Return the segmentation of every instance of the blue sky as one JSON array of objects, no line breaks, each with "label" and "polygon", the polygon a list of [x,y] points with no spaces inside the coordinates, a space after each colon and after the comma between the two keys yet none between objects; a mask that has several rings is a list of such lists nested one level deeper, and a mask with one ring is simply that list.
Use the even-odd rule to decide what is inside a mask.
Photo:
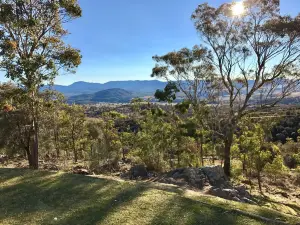
[{"label": "blue sky", "polygon": [[[81,50],[83,56],[82,63],[78,69],[76,74],[63,75],[58,77],[55,83],[60,84],[70,84],[77,81],[97,82],[101,83],[114,80],[149,80],[153,65],[152,56],[158,54],[162,54],[185,47],[191,47],[196,44],[200,44],[197,34],[190,19],[191,14],[198,5],[204,2],[208,2],[212,5],[217,6],[226,0],[208,0],[204,1],[200,0],[79,0],[81,6],[83,10],[83,17],[72,22],[65,27],[72,33],[66,38],[66,42]],[[281,9],[282,13],[286,13],[297,14],[300,10],[300,0],[281,0]],[[0,73],[0,81],[4,81],[4,75]]]}]

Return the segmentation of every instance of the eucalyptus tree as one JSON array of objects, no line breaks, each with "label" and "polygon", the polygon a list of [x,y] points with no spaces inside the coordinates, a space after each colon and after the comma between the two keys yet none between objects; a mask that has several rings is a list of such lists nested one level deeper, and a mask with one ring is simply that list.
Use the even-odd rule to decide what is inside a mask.
[{"label": "eucalyptus tree", "polygon": [[223,125],[227,129],[223,129],[223,139],[225,144],[224,157],[225,155],[224,168],[226,174],[230,176],[230,151],[233,141],[233,136],[237,125],[241,118],[249,112],[248,108],[253,102],[257,105],[256,109],[260,108],[264,108],[276,105],[281,100],[286,97],[299,86],[300,32],[300,16],[293,17],[280,15],[279,0],[246,0],[238,4],[243,4],[244,9],[237,13],[235,3],[223,4],[217,8],[212,7],[207,4],[200,4],[192,15],[192,19],[202,41],[212,54],[209,58],[210,64],[214,67],[228,97],[228,107]]},{"label": "eucalyptus tree", "polygon": [[80,17],[82,12],[77,0],[0,0],[0,55],[1,59],[0,64],[0,68],[6,72],[6,76],[24,88],[30,107],[30,116],[31,120],[30,125],[33,131],[33,135],[32,160],[30,160],[30,167],[38,170],[38,136],[39,108],[38,91],[43,84],[51,82],[58,75],[60,70],[68,72],[74,72],[76,67],[81,63],[81,56],[79,50],[73,48],[63,42],[63,38],[68,34],[67,30],[63,28],[63,24]]},{"label": "eucalyptus tree", "polygon": [[[214,73],[214,68],[209,61],[210,53],[207,49],[202,46],[194,46],[193,49],[184,48],[178,51],[174,51],[161,56],[154,56],[153,58],[156,63],[155,67],[153,68],[151,76],[164,79],[169,82],[165,89],[165,95],[169,94],[167,101],[174,100],[178,91],[182,92],[193,106],[196,110],[202,104],[210,100],[215,94],[215,85],[216,85]],[[157,92],[158,98],[161,93]]]},{"label": "eucalyptus tree", "polygon": [[203,166],[203,154],[204,134],[210,129],[208,121],[210,120],[208,112],[213,108],[209,107],[207,103],[212,103],[219,97],[219,93],[221,88],[215,76],[215,70],[209,59],[211,55],[207,48],[200,46],[194,46],[193,49],[184,48],[178,51],[171,52],[162,56],[155,56],[152,58],[156,61],[156,65],[152,71],[152,76],[162,78],[168,81],[168,83],[164,91],[156,91],[155,96],[161,101],[166,101],[170,102],[174,101],[179,92],[185,96],[185,100],[181,103],[176,105],[177,109],[182,112],[187,112],[191,106],[193,114],[193,122],[195,130],[197,130],[197,135],[194,133],[193,137],[196,138],[202,164]]},{"label": "eucalyptus tree", "polygon": [[[180,80],[190,81],[190,77],[197,70],[197,76],[203,77],[213,71],[222,89],[220,95],[226,94],[227,104],[221,108],[223,117],[217,132],[224,141],[224,169],[226,174],[230,175],[230,154],[234,133],[238,123],[249,111],[250,104],[255,104],[255,110],[273,106],[299,87],[300,31],[300,16],[293,17],[280,15],[279,0],[246,0],[241,3],[245,9],[238,13],[234,10],[242,7],[235,7],[235,3],[226,3],[217,8],[211,7],[207,3],[199,5],[192,15],[192,19],[202,41],[203,48],[197,48],[192,51],[185,49],[159,57],[153,57],[158,62],[164,62],[153,69],[153,76],[172,76]],[[202,61],[199,67],[194,67],[193,56]],[[194,92],[184,92],[188,96]]]}]

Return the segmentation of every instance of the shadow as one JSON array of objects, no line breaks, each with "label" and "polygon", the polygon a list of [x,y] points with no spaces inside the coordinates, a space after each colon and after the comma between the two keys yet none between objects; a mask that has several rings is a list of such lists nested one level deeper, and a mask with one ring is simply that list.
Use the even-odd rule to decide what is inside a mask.
[{"label": "shadow", "polygon": [[[283,202],[279,201],[276,201],[272,199],[265,195],[261,195],[263,196],[255,196],[255,198],[261,207],[262,206],[263,206],[268,203],[270,204],[275,203],[273,204],[283,205],[288,207],[294,210],[298,215],[299,217],[300,215],[300,206],[293,204]],[[276,208],[276,205],[274,205],[274,208]]]},{"label": "shadow", "polygon": [[[161,185],[145,182],[131,183],[133,182],[120,182],[108,179],[78,175],[41,171],[35,171],[20,169],[0,169],[0,179],[3,184],[0,189],[0,224],[58,224],[62,225],[77,224],[127,224],[127,220],[131,224],[225,224],[264,224],[260,221],[256,221],[246,216],[226,210],[226,207],[202,202],[195,199],[184,197],[184,190],[180,187],[169,185]],[[267,212],[262,211],[258,213],[266,215]]]},{"label": "shadow", "polygon": [[80,175],[52,173],[45,171],[39,171],[37,172],[29,170],[11,169],[0,169],[1,182],[13,182],[15,177],[19,178],[15,184],[6,185],[0,189],[0,202],[6,204],[0,204],[0,212],[5,212],[0,214],[0,222],[6,218],[11,217],[18,217],[20,214],[20,220],[45,210],[47,211],[48,216],[40,218],[39,224],[51,224],[56,216],[59,218],[59,224],[65,225],[70,224],[94,224],[103,220],[106,216],[115,211],[122,206],[130,203],[130,201],[136,198],[148,188],[144,185],[132,185],[115,181],[98,178],[88,177]]},{"label": "shadow", "polygon": [[[206,204],[202,204],[197,201],[190,199],[174,197],[168,204],[162,212],[155,216],[151,222],[152,225],[169,224],[179,224],[177,225],[184,224],[205,224],[224,225],[228,224],[229,225],[241,224],[238,216],[230,213],[226,213],[224,209],[219,207],[209,206]],[[248,220],[249,222],[252,220]]]},{"label": "shadow", "polygon": [[[88,204],[83,208],[79,210],[76,214],[66,218],[60,221],[60,225],[79,224],[94,224],[99,223],[105,219],[109,214],[119,211],[120,207],[130,204],[130,202],[141,195],[146,189],[145,187],[141,186],[133,186],[128,188],[127,188],[108,200],[100,203],[92,203]],[[97,196],[100,197],[102,196]]]}]

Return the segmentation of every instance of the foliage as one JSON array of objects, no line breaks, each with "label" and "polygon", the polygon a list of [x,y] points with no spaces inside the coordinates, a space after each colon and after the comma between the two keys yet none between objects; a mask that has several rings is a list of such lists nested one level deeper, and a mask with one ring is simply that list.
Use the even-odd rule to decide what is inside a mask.
[{"label": "foliage", "polygon": [[265,172],[274,177],[275,180],[286,172],[287,172],[287,168],[284,166],[283,159],[281,155],[279,155],[275,157],[272,163],[267,163],[265,166]]},{"label": "foliage", "polygon": [[155,93],[154,97],[160,101],[169,102],[167,103],[172,103],[176,98],[176,93],[180,91],[177,87],[175,82],[168,82],[168,83],[164,89],[165,90],[157,90]]},{"label": "foliage", "polygon": [[31,135],[30,142],[34,142],[30,146],[30,155],[28,151],[28,157],[29,163],[32,168],[38,169],[39,137],[39,120],[40,108],[39,90],[42,85],[47,82],[52,82],[59,72],[62,69],[68,72],[74,72],[77,67],[81,62],[81,56],[79,50],[72,48],[64,43],[63,38],[69,33],[63,28],[63,24],[81,16],[81,9],[76,0],[69,1],[65,0],[26,1],[22,0],[4,0],[0,2],[1,11],[0,22],[0,55],[1,57],[0,68],[5,71],[5,76],[15,82],[22,87],[23,93],[26,97],[24,99],[28,104],[26,113],[31,125],[29,134]]}]

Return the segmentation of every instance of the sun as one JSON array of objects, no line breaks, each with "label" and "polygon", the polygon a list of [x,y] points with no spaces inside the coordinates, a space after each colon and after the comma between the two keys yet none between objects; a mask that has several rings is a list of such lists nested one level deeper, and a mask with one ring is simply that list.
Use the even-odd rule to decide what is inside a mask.
[{"label": "sun", "polygon": [[242,1],[238,2],[233,3],[233,5],[231,9],[234,16],[239,16],[243,14],[245,10],[244,5]]}]

